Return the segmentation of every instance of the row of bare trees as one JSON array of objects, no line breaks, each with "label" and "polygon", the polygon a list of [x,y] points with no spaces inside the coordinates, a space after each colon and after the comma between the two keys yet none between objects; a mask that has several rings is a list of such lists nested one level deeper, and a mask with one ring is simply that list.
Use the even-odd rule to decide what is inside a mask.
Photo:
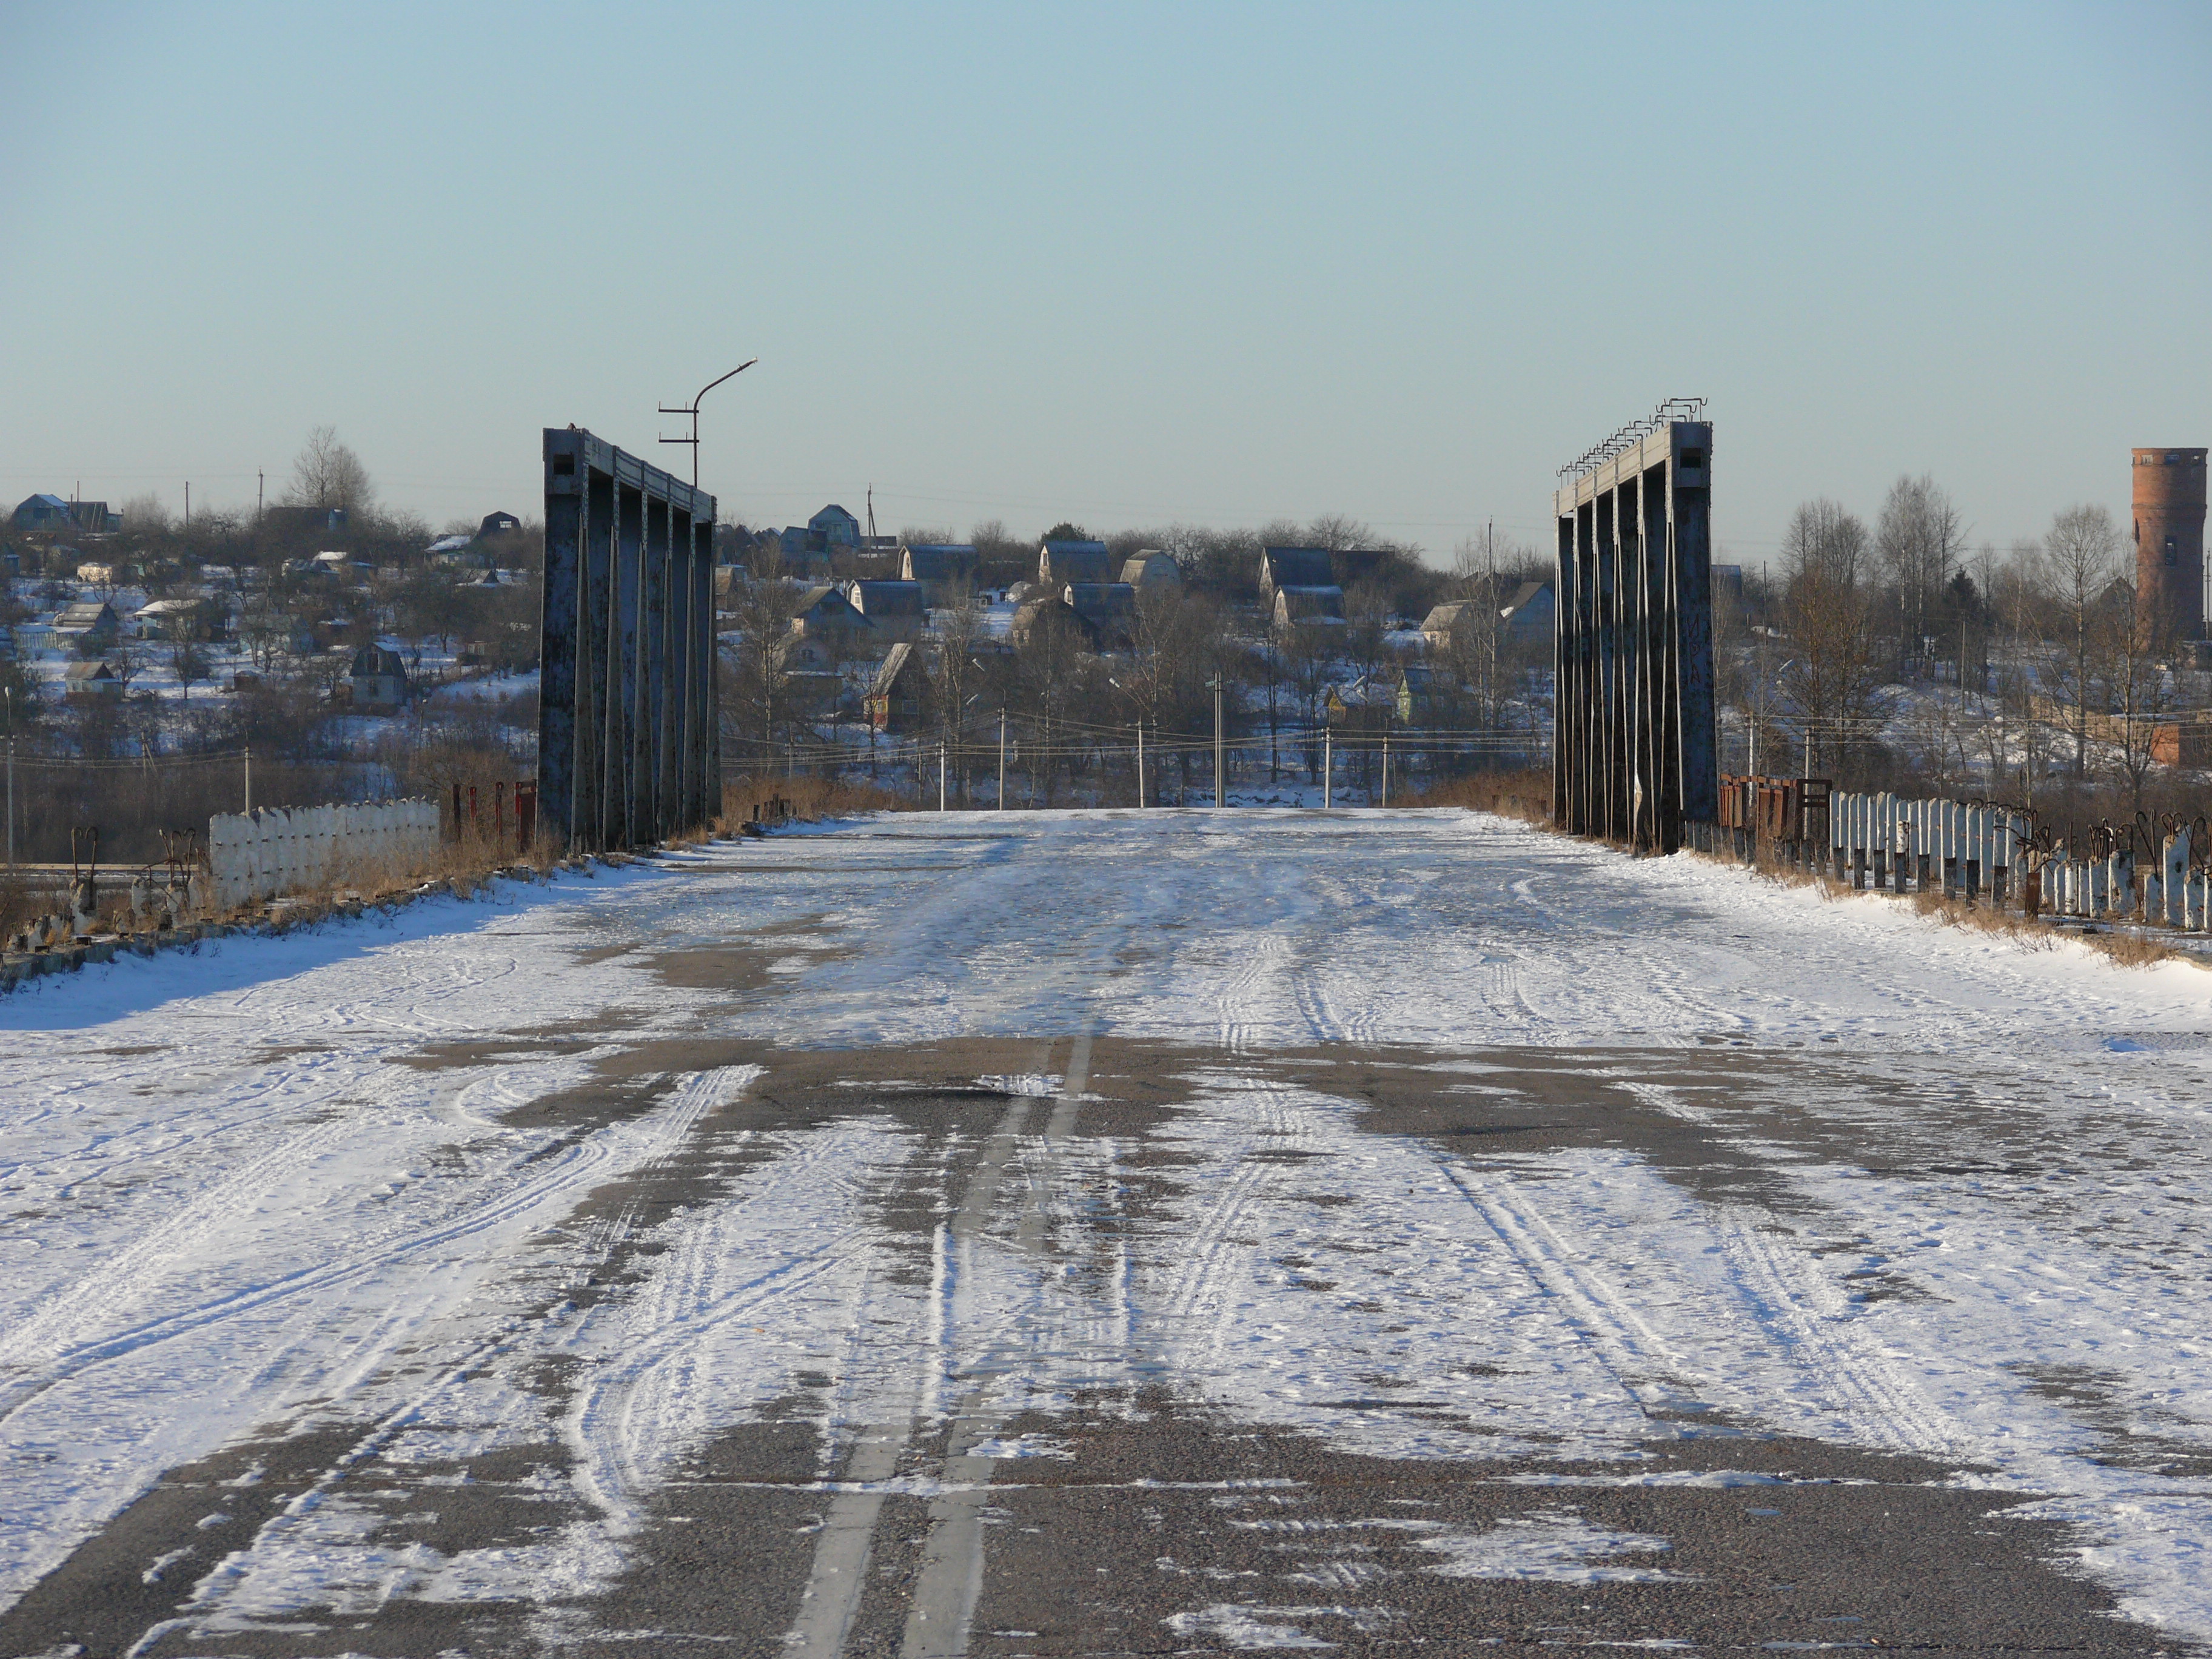
[{"label": "row of bare trees", "polygon": [[1960,514],[1932,479],[1906,477],[1892,488],[1874,528],[1833,500],[1806,501],[1793,515],[1765,591],[1722,619],[1722,696],[1739,712],[1760,770],[1802,766],[1864,786],[1925,777],[2033,802],[2039,790],[2082,795],[2108,785],[2140,808],[2154,772],[2154,743],[2161,719],[2203,699],[2204,688],[2171,618],[2136,592],[2125,538],[2106,507],[2087,503],[2057,513],[2044,536],[2007,549],[1970,548]]}]

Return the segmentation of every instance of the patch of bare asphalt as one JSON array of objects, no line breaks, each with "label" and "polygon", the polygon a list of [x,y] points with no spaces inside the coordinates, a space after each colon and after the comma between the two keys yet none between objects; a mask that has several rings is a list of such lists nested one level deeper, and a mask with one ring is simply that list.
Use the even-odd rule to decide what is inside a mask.
[{"label": "patch of bare asphalt", "polygon": [[2179,1646],[2115,1619],[2102,1591],[2046,1564],[2070,1543],[2062,1528],[2006,1516],[2021,1498],[1947,1487],[1942,1466],[1780,1438],[1693,1438],[1656,1443],[1632,1463],[1545,1465],[1389,1460],[1336,1453],[1310,1437],[1257,1430],[1154,1399],[1100,1401],[1087,1413],[1023,1418],[1009,1428],[1054,1441],[1064,1455],[1001,1462],[969,1654],[994,1656],[1210,1651],[1255,1644],[1255,1626],[1275,1626],[1273,1645],[1327,1643],[1345,1654],[1418,1644],[1437,1653],[1679,1644],[1709,1651],[1835,1644],[1978,1654],[2152,1652]]},{"label": "patch of bare asphalt", "polygon": [[[986,1510],[982,1589],[969,1651],[979,1655],[1190,1652],[1235,1648],[1260,1626],[1348,1650],[1416,1642],[1436,1650],[1680,1640],[1709,1648],[1859,1642],[1981,1654],[2164,1650],[2154,1633],[2115,1620],[2104,1593],[2051,1565],[2070,1542],[2057,1527],[2005,1518],[2015,1498],[1945,1486],[1949,1468],[1767,1436],[1709,1419],[1665,1425],[1636,1458],[1603,1465],[1353,1457],[1311,1437],[1239,1425],[1157,1388],[1134,1398],[1103,1392],[1069,1413],[1024,1416],[1002,1431],[1059,1439],[1066,1455],[1000,1461]],[[406,1431],[386,1443],[322,1411],[165,1476],[0,1620],[0,1652],[119,1652],[164,1620],[181,1620],[143,1650],[157,1655],[537,1653],[550,1638],[586,1653],[781,1654],[815,1553],[835,1376],[802,1373],[798,1391],[699,1449],[659,1495],[627,1574],[587,1603],[434,1603],[403,1589],[364,1615],[307,1607],[266,1626],[196,1633],[182,1609],[195,1583],[286,1502],[320,1484],[383,1516],[368,1542],[453,1553],[543,1540],[579,1516],[557,1432],[574,1374],[552,1362],[510,1380],[543,1398],[544,1438],[489,1455],[441,1462],[406,1456]],[[1264,1073],[1353,1103],[1355,1127],[1475,1158],[1591,1146],[1629,1148],[1700,1195],[1795,1213],[1777,1157],[1844,1158],[1849,1138],[1796,1096],[1807,1061],[1734,1050],[1400,1052],[1343,1047],[1234,1060],[1217,1050],[1097,1038],[1075,1134],[1115,1140],[1116,1203],[1044,1235],[1073,1281],[1113,1272],[1115,1228],[1156,1228],[1187,1182],[1187,1160],[1159,1131],[1222,1073]],[[873,1051],[781,1048],[703,1036],[657,1036],[592,1059],[591,1081],[516,1109],[574,1134],[648,1108],[687,1073],[743,1063],[767,1068],[740,1097],[705,1116],[673,1155],[592,1194],[562,1232],[607,1242],[583,1267],[517,1261],[507,1277],[524,1317],[626,1294],[666,1246],[660,1224],[719,1196],[799,1134],[856,1115],[911,1129],[924,1152],[854,1200],[926,1274],[929,1240],[1011,1098],[986,1079],[1065,1070],[1066,1042],[981,1038]],[[884,1507],[848,1654],[896,1653],[929,1527],[925,1499],[893,1494]],[[899,1472],[924,1477],[944,1466],[945,1429],[912,1436]],[[1298,1162],[1299,1200],[1348,1203],[1323,1158]],[[1553,1572],[1510,1580],[1456,1573],[1503,1552]],[[1576,1541],[1617,1534],[1668,1545],[1575,1558]],[[494,1065],[519,1048],[504,1038],[443,1063]],[[1419,1411],[1418,1397],[1346,1401],[1345,1409]],[[1721,1477],[1739,1484],[1651,1486],[1654,1475]],[[2088,1399],[2095,1379],[2051,1380]]]}]

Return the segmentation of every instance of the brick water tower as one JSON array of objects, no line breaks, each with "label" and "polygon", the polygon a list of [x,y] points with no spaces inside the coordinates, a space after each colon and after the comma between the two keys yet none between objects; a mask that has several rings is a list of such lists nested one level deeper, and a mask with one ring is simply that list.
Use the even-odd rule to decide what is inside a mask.
[{"label": "brick water tower", "polygon": [[2133,537],[2136,550],[2138,596],[2149,602],[2142,615],[2163,622],[2174,639],[2191,641],[2204,640],[2208,601],[2204,581],[2203,536],[2207,507],[2207,449],[2200,448],[2139,448],[2133,450]]}]

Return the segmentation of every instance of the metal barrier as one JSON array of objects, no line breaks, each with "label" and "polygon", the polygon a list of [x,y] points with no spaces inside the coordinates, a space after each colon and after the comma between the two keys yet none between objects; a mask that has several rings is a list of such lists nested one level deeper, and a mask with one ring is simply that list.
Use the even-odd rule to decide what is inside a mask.
[{"label": "metal barrier", "polygon": [[709,822],[720,800],[711,581],[715,499],[578,428],[544,430],[546,550],[542,632],[538,808],[542,827],[574,850],[604,850],[652,842]]}]

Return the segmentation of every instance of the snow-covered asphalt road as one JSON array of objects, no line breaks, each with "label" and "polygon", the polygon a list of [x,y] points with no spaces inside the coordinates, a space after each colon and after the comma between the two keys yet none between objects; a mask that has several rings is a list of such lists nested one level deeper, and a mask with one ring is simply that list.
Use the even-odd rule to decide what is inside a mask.
[{"label": "snow-covered asphalt road", "polygon": [[1911,1644],[1942,1652],[2173,1650],[2212,1634],[2212,1255],[2202,1224],[2212,1184],[2211,975],[1942,928],[1877,896],[1826,898],[1686,858],[1638,861],[1475,814],[1258,811],[908,815],[710,849],[362,923],[91,970],[0,1002],[0,1654],[616,1653],[1000,1655],[1382,1646]]}]

